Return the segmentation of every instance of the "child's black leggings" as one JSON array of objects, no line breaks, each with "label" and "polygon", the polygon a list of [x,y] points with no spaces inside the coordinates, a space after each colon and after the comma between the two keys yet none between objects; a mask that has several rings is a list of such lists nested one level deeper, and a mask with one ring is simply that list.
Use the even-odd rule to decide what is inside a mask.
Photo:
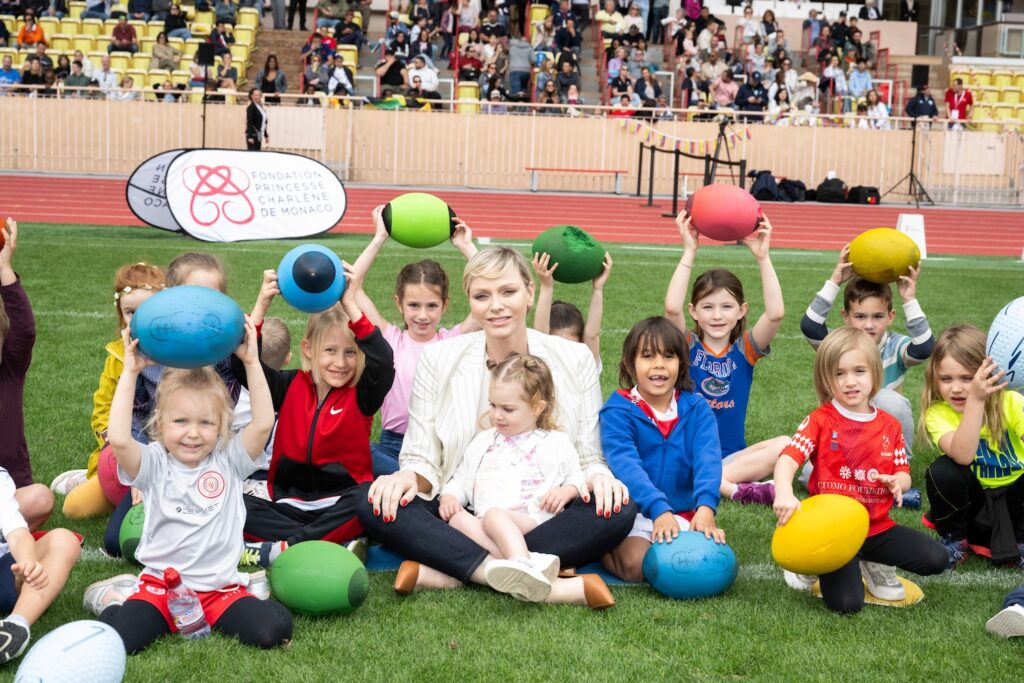
[{"label": "child's black leggings", "polygon": [[867,538],[857,555],[839,570],[819,576],[822,596],[829,609],[842,613],[856,613],[862,609],[864,602],[864,587],[858,561],[872,562],[897,567],[919,575],[933,575],[942,573],[948,566],[948,554],[943,545],[924,533],[901,526],[896,526],[888,530]]},{"label": "child's black leggings", "polygon": [[[292,618],[290,612],[281,604],[272,600],[262,601],[254,597],[245,597],[233,603],[213,626],[215,630],[230,636],[237,636],[243,644],[268,649],[282,644],[292,638]],[[113,627],[121,637],[127,654],[138,654],[160,637],[171,632],[165,618],[157,608],[142,600],[128,600],[122,605],[111,605],[100,614],[99,620]]]}]

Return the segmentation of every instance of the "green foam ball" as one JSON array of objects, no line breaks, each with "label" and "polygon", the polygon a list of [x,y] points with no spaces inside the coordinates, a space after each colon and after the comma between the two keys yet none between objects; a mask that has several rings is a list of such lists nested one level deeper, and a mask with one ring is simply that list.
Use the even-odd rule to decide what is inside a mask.
[{"label": "green foam ball", "polygon": [[141,565],[135,557],[135,553],[141,540],[145,517],[144,510],[144,503],[138,503],[131,508],[123,520],[119,533],[119,543],[123,558],[133,563]]},{"label": "green foam ball", "polygon": [[594,279],[602,272],[605,250],[603,246],[584,230],[576,226],[564,225],[550,228],[536,237],[532,246],[533,254],[544,253],[549,254],[551,264],[559,264],[553,275],[556,281],[569,284],[581,283]]},{"label": "green foam ball", "polygon": [[391,237],[403,245],[415,248],[430,248],[441,244],[450,239],[454,229],[455,212],[442,200],[431,194],[415,192],[401,195],[392,200],[385,206],[382,216],[383,222]]},{"label": "green foam ball", "polygon": [[278,556],[271,567],[270,582],[274,597],[293,612],[309,615],[348,614],[364,602],[368,593],[369,581],[366,569],[357,557],[345,548],[334,543],[323,541],[308,541],[290,547]]}]

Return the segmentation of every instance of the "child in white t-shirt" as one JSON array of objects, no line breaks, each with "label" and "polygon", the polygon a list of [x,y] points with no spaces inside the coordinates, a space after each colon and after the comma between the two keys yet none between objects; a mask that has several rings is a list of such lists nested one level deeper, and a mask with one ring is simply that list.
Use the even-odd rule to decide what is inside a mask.
[{"label": "child in white t-shirt", "polygon": [[292,633],[291,615],[280,603],[259,600],[247,590],[251,577],[237,570],[243,547],[242,529],[245,517],[241,483],[262,454],[274,422],[272,399],[258,357],[255,325],[247,318],[245,339],[235,352],[245,365],[253,419],[242,431],[230,437],[232,408],[225,385],[211,367],[192,370],[166,369],[158,389],[154,414],[147,428],[154,440],[145,446],[131,436],[132,403],[136,378],[149,361],[138,351],[138,343],[124,330],[124,367],[111,404],[108,438],[118,463],[118,474],[123,484],[141,489],[146,506],[144,527],[135,557],[145,566],[131,595],[120,593],[124,576],[93,584],[85,592],[85,605],[119,632],[130,655],[141,651],[161,636],[179,630],[168,608],[168,589],[163,572],[174,567],[185,585],[197,591],[207,623],[221,632],[239,637],[243,643],[267,649],[289,641]]}]

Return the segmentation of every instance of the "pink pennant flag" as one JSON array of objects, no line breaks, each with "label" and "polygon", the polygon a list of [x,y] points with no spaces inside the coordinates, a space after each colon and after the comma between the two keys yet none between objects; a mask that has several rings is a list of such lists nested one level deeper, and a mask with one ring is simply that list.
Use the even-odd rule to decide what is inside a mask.
[{"label": "pink pennant flag", "polygon": [[750,127],[746,127],[745,130],[746,140],[751,140],[752,139],[752,135]]}]

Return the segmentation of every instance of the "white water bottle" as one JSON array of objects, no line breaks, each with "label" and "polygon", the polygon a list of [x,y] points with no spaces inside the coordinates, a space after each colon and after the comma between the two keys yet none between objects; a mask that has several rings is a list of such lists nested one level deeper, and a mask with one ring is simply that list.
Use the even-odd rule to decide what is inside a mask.
[{"label": "white water bottle", "polygon": [[179,633],[186,639],[193,640],[205,638],[211,634],[211,628],[205,618],[202,605],[196,592],[183,584],[179,573],[174,568],[168,568],[164,573],[164,579],[168,589],[168,607]]}]

